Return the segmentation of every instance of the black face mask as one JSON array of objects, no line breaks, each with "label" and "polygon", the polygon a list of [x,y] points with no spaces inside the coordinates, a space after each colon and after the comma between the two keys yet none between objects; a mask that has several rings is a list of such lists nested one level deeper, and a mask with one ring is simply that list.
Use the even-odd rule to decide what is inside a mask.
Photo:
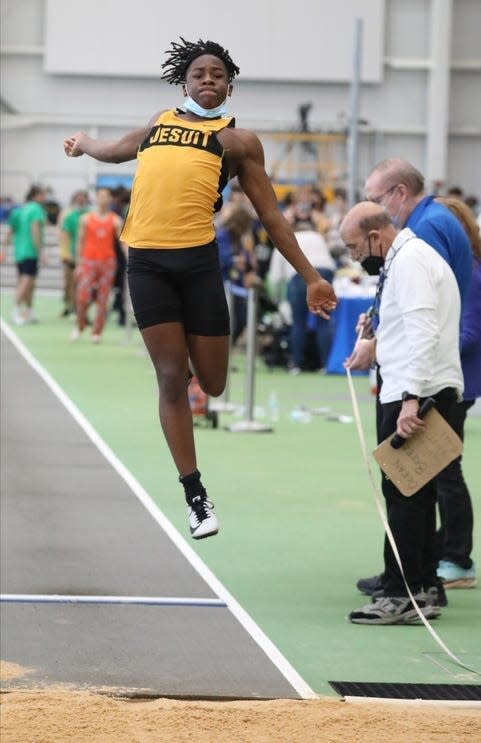
[{"label": "black face mask", "polygon": [[384,265],[385,259],[380,256],[372,256],[370,255],[364,259],[361,263],[362,269],[372,276],[379,275],[381,269]]}]

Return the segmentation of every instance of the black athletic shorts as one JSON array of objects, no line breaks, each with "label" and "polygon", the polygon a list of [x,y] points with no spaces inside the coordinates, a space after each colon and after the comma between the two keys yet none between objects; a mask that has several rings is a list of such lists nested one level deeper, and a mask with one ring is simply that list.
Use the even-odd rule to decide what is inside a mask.
[{"label": "black athletic shorts", "polygon": [[35,277],[38,273],[38,258],[28,258],[21,261],[17,262],[17,270],[19,275],[27,275]]},{"label": "black athletic shorts", "polygon": [[217,244],[215,240],[206,245],[190,248],[179,248],[173,249],[129,248],[127,272],[132,304],[137,324],[141,330],[160,323],[177,322],[182,323],[186,332],[194,335],[215,336],[229,335],[230,327],[228,308],[220,268]]}]

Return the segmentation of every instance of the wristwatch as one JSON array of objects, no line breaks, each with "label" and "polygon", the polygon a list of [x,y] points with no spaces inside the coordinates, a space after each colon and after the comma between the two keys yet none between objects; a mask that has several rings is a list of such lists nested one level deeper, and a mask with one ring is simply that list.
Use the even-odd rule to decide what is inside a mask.
[{"label": "wristwatch", "polygon": [[411,400],[414,400],[419,401],[419,396],[414,394],[409,393],[408,391],[404,391],[402,394],[402,400],[403,402]]}]

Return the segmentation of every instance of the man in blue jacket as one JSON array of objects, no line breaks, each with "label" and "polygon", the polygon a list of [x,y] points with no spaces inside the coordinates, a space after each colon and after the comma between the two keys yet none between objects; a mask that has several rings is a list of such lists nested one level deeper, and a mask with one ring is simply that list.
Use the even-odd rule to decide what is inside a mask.
[{"label": "man in blue jacket", "polygon": [[415,167],[405,160],[395,158],[386,160],[378,164],[366,180],[365,189],[367,199],[382,206],[387,210],[397,227],[402,228],[408,227],[420,238],[429,244],[447,261],[454,273],[458,283],[462,304],[470,285],[472,266],[472,254],[468,238],[458,219],[443,205],[435,201],[435,195],[426,195],[424,188],[424,177]]}]

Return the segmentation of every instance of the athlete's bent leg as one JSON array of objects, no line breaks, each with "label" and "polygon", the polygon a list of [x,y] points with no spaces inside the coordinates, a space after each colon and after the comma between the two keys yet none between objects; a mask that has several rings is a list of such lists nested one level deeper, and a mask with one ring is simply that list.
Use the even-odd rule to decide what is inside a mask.
[{"label": "athlete's bent leg", "polygon": [[227,377],[229,354],[229,336],[206,336],[187,334],[187,342],[190,359],[201,388],[208,395],[218,397],[224,391]]}]

